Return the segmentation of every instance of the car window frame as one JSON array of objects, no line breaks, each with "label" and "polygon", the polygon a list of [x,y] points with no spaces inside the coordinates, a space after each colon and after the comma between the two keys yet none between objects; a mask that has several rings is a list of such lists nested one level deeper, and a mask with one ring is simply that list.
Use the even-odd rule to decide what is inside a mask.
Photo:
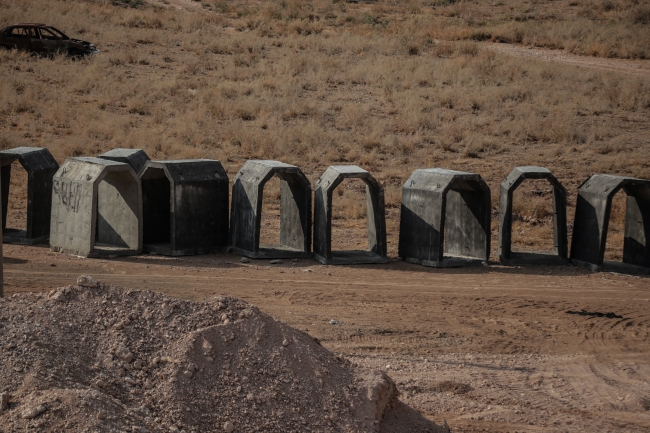
[{"label": "car window frame", "polygon": [[61,41],[62,40],[70,40],[71,38],[66,35],[66,34],[54,27],[51,26],[47,28],[49,30],[55,34],[59,33]]},{"label": "car window frame", "polygon": [[[39,27],[37,29],[41,40],[54,41],[59,41],[62,39],[53,32],[47,28]],[[54,37],[55,38],[51,38],[49,37],[43,35],[48,33]]]}]

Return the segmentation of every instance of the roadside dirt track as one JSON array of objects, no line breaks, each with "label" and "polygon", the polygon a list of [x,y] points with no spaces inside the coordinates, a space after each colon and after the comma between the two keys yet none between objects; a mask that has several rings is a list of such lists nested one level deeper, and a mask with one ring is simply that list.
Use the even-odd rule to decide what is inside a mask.
[{"label": "roadside dirt track", "polygon": [[[239,262],[239,256],[227,254],[179,258],[145,255],[129,258],[83,259],[50,252],[46,246],[28,247],[5,245],[5,297],[21,291],[44,291],[73,283],[80,273],[130,288],[154,290],[176,297],[200,300],[221,294],[236,295],[278,318],[320,339],[324,346],[361,364],[380,367],[397,381],[403,400],[437,422],[446,419],[453,432],[621,431],[640,432],[650,431],[650,367],[649,363],[650,289],[649,278],[582,271],[571,267],[504,268],[498,265],[465,269],[433,270],[395,260],[384,266],[325,267],[310,259],[270,266],[268,261]],[[595,313],[611,313],[622,318],[598,317]],[[585,310],[590,315],[566,314]]]}]

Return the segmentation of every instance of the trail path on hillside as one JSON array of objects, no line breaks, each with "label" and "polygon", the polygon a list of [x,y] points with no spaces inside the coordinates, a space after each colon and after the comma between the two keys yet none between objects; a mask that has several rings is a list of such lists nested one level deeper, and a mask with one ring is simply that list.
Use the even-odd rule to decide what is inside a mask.
[{"label": "trail path on hillside", "polygon": [[650,78],[650,61],[646,60],[636,60],[620,59],[602,58],[579,55],[568,53],[564,51],[522,46],[518,45],[493,43],[483,43],[481,46],[501,54],[552,62],[556,62],[588,69],[607,71],[611,71],[622,72],[639,76]]}]

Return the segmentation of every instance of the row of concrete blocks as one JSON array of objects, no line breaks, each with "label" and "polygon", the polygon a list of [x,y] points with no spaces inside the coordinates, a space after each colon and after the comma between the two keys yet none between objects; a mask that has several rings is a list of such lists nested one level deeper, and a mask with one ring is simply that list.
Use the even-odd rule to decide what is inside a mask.
[{"label": "row of concrete blocks", "polygon": [[[0,152],[2,163],[3,240],[7,242],[36,243],[50,237],[51,249],[81,256],[126,255],[144,251],[170,255],[206,254],[231,249],[251,258],[295,258],[312,256],[312,186],[299,167],[275,161],[248,160],[234,178],[230,219],[228,214],[229,180],[220,162],[212,160],[151,161],[142,150],[115,149],[95,158],[68,158],[60,168],[46,148],[18,148]],[[435,168],[415,170],[403,187],[400,224],[399,255],[407,261],[433,267],[444,267],[487,262],[490,252],[490,189],[478,174]],[[324,264],[382,263],[387,261],[384,189],[370,173],[356,166],[330,166],[316,183],[314,193],[313,256]],[[566,205],[566,190],[548,169],[540,167],[516,167],[500,185],[499,256],[503,264],[568,264]],[[650,270],[650,181],[611,175],[593,175],[579,187],[571,250],[572,263],[596,270],[603,269],[612,196],[622,188],[627,194],[627,204],[623,260],[616,270],[641,272]],[[511,249],[512,193],[525,179],[547,179],[553,188],[555,254],[513,253]],[[369,251],[331,251],[332,191],[346,178],[360,178],[366,185]],[[5,230],[11,162],[16,158],[28,172],[27,229],[23,232]],[[259,246],[263,187],[275,175],[281,180],[280,245]]]}]

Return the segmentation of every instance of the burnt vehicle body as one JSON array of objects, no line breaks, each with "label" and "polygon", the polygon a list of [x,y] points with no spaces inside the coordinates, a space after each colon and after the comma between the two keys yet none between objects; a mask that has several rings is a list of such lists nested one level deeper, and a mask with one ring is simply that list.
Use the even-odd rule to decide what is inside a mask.
[{"label": "burnt vehicle body", "polygon": [[15,49],[28,51],[45,55],[52,55],[58,53],[66,54],[77,57],[95,54],[99,52],[94,44],[69,37],[59,30],[49,25],[33,23],[17,24],[0,29],[0,46],[10,49]]}]

